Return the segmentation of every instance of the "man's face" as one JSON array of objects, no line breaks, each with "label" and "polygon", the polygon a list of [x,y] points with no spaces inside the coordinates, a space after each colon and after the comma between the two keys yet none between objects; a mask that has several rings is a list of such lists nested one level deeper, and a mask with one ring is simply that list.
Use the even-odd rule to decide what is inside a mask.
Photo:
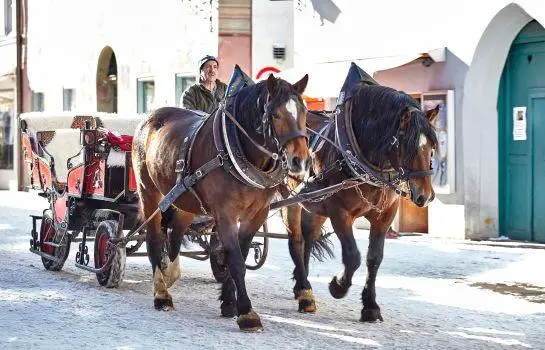
[{"label": "man's face", "polygon": [[218,71],[218,65],[216,61],[210,60],[204,64],[201,70],[201,79],[205,82],[211,83],[215,81],[217,79]]}]

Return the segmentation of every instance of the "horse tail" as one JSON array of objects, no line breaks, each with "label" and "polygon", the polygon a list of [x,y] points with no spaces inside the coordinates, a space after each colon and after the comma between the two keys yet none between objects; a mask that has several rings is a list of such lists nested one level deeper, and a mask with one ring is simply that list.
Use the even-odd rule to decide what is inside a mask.
[{"label": "horse tail", "polygon": [[329,258],[334,258],[333,244],[329,238],[330,233],[326,233],[326,229],[322,226],[319,231],[320,233],[317,239],[312,238],[313,218],[313,214],[306,211],[307,210],[302,210],[301,224],[302,228],[302,234],[305,242],[312,242],[311,250],[310,252],[313,258],[321,262]]}]

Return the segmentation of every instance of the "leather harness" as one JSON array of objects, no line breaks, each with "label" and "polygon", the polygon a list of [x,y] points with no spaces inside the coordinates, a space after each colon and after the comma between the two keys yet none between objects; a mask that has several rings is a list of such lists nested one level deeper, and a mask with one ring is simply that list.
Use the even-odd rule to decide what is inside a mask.
[{"label": "leather harness", "polygon": [[[190,127],[180,146],[179,158],[176,163],[177,180],[174,186],[159,203],[159,209],[164,213],[179,196],[188,191],[200,180],[214,170],[222,167],[235,178],[242,183],[248,186],[261,189],[271,188],[281,184],[288,172],[287,164],[284,158],[274,160],[274,166],[267,172],[257,168],[245,157],[235,123],[229,123],[226,116],[227,111],[223,105],[214,113],[193,123]],[[218,155],[200,167],[192,173],[188,172],[194,140],[202,128],[212,117],[214,142]],[[294,134],[291,138],[301,136],[298,134]],[[193,190],[194,195],[200,200]]]}]

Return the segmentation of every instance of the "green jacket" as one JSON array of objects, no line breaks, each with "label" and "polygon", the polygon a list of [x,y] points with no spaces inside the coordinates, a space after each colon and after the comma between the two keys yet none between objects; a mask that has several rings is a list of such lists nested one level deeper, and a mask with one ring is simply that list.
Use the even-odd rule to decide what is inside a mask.
[{"label": "green jacket", "polygon": [[200,83],[195,84],[189,87],[182,95],[182,107],[186,109],[199,110],[204,112],[210,114],[217,108],[219,104],[224,98],[227,87],[228,86],[217,79],[216,82],[216,88],[214,92],[209,91],[205,86]]}]

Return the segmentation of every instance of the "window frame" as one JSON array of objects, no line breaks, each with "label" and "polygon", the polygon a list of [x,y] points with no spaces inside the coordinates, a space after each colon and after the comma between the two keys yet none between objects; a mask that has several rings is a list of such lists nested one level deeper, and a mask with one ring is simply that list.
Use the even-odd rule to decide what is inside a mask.
[{"label": "window frame", "polygon": [[[182,107],[181,99],[182,99],[183,92],[190,86],[191,86],[197,82],[198,78],[196,74],[192,73],[176,73],[175,76],[175,106]],[[182,89],[183,85],[183,84],[180,83],[184,80],[182,79],[193,79],[193,83],[188,84],[185,89]]]},{"label": "window frame", "polygon": [[144,87],[146,83],[153,83],[154,101],[155,99],[155,80],[154,76],[149,76],[147,77],[143,77],[137,78],[137,113],[142,114],[148,113],[150,111],[149,106],[147,106],[145,90]]}]

